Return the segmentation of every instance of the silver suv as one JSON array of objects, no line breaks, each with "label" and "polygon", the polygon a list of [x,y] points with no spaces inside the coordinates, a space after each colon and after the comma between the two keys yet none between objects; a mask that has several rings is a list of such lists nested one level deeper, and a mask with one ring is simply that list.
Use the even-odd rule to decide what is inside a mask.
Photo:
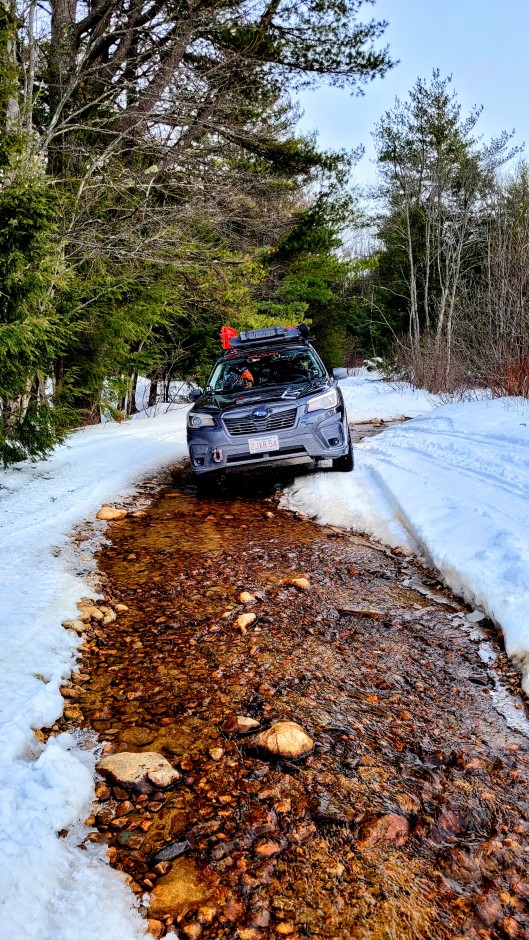
[{"label": "silver suv", "polygon": [[215,364],[204,390],[194,389],[189,398],[195,402],[187,416],[187,438],[192,470],[199,476],[233,468],[261,466],[277,461],[309,458],[315,461],[332,460],[334,470],[349,471],[353,470],[353,452],[342,393],[309,342],[309,332],[305,323],[297,327],[273,327],[236,333],[228,328],[222,328],[224,354]]}]

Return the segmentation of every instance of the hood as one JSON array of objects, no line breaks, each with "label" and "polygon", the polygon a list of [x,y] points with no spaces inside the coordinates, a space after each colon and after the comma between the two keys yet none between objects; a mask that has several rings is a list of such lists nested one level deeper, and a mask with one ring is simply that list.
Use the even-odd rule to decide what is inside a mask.
[{"label": "hood", "polygon": [[315,394],[319,391],[330,387],[331,383],[319,378],[315,383],[306,382],[302,384],[294,384],[264,388],[241,390],[223,394],[205,393],[197,400],[194,406],[196,410],[219,411],[223,412],[236,408],[250,408],[262,402],[273,402],[277,404],[287,404]]}]

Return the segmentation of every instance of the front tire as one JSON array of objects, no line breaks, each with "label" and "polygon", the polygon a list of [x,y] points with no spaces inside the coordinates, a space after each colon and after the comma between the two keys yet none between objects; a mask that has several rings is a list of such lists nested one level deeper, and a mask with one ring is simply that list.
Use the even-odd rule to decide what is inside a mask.
[{"label": "front tire", "polygon": [[332,461],[333,470],[340,472],[351,472],[354,467],[354,460],[353,449],[350,431],[349,430],[348,437],[349,451],[344,455],[334,459]]}]

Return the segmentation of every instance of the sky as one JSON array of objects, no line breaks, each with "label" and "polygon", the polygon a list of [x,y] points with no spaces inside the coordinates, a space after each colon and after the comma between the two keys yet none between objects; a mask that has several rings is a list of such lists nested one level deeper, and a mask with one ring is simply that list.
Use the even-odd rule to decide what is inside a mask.
[{"label": "sky", "polygon": [[443,77],[452,74],[452,86],[456,91],[465,115],[476,104],[484,107],[476,130],[487,141],[505,131],[515,131],[515,143],[529,145],[529,117],[528,98],[529,76],[529,3],[525,0],[386,0],[376,0],[374,6],[365,5],[362,19],[376,18],[389,21],[385,37],[392,59],[400,62],[383,78],[367,84],[363,98],[344,90],[325,88],[302,93],[300,101],[304,114],[300,122],[302,131],[318,131],[319,146],[325,149],[351,149],[361,144],[366,148],[366,155],[356,168],[355,177],[359,183],[372,182],[375,175],[371,131],[384,112],[392,108],[396,97],[405,99],[418,77],[429,78],[436,67]]}]

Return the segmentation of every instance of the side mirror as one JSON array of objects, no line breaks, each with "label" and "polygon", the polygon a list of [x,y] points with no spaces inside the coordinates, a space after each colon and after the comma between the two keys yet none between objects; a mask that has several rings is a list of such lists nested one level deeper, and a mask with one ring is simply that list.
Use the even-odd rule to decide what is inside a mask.
[{"label": "side mirror", "polygon": [[195,388],[190,390],[188,397],[191,402],[195,402],[202,396],[203,392],[204,391],[200,388]]},{"label": "side mirror", "polygon": [[338,380],[344,379],[348,377],[348,370],[345,368],[333,368],[333,378]]}]

